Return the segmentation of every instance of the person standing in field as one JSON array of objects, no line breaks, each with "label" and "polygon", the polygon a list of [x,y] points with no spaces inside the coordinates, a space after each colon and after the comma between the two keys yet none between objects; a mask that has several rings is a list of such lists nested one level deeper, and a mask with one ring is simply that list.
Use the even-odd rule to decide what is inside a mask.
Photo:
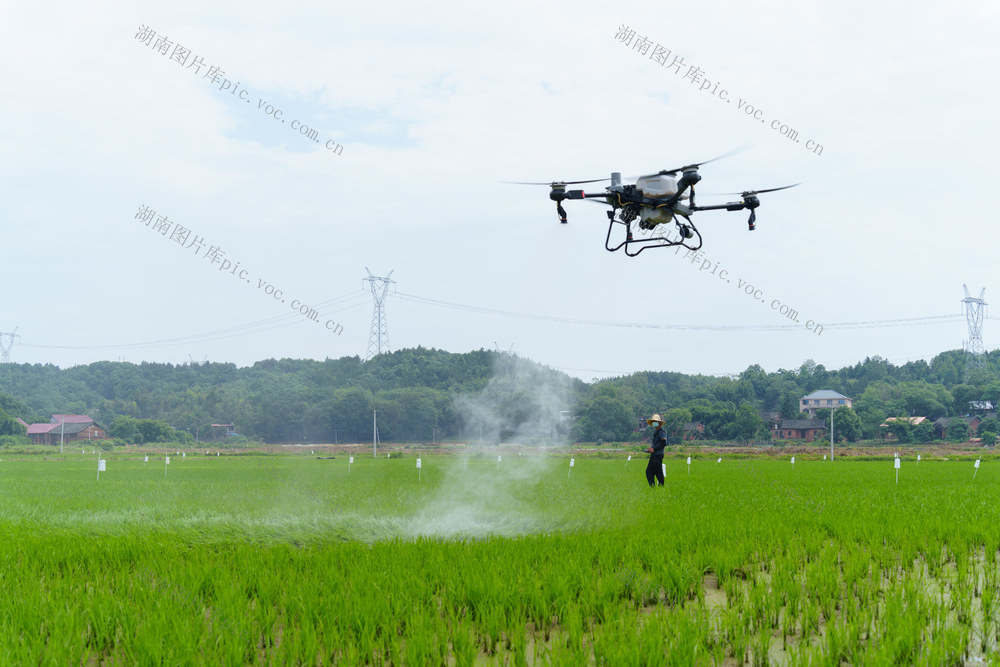
[{"label": "person standing in field", "polygon": [[665,433],[662,427],[664,423],[658,414],[654,414],[651,418],[647,419],[647,424],[654,427],[651,444],[646,450],[650,455],[646,470],[646,476],[649,486],[655,486],[654,479],[658,481],[659,485],[663,486],[665,481],[662,469],[662,465],[664,454],[664,450],[667,443]]}]

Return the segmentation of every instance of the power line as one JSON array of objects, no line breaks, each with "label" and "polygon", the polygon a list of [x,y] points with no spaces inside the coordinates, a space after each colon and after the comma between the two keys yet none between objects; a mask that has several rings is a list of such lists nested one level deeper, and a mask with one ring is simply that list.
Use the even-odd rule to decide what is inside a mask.
[{"label": "power line", "polygon": [[[758,330],[785,331],[800,330],[804,327],[800,324],[772,325],[726,325],[673,323],[665,324],[595,320],[523,313],[450,302],[397,292],[399,298],[410,302],[507,317],[594,326],[675,330],[736,331],[749,331]],[[959,320],[962,316],[953,314],[907,318],[848,322],[822,324],[823,330],[834,328],[846,329],[855,328],[870,328],[888,326],[913,326],[942,323]]]},{"label": "power line", "polygon": [[[45,349],[81,350],[130,349],[168,346],[217,341],[271,330],[297,324],[303,320],[300,314],[294,313],[275,316],[207,332],[172,338],[138,342],[90,346],[66,345],[23,344],[24,347]],[[342,307],[327,311],[332,313],[345,311],[363,305],[367,299],[362,292],[353,292],[316,304],[317,308],[340,304]],[[350,303],[353,299],[357,303]]]}]

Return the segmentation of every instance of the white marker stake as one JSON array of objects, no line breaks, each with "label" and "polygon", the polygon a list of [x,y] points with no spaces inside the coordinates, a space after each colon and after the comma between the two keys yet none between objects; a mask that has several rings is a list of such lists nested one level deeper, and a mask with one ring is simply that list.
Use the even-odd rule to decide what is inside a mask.
[{"label": "white marker stake", "polygon": [[349,458],[349,468],[348,472],[350,472],[351,465],[353,464],[354,459],[353,455],[350,455]]},{"label": "white marker stake", "polygon": [[977,473],[980,466],[980,459],[977,458],[977,459],[974,464],[975,470],[973,479],[975,479]]},{"label": "white marker stake", "polygon": [[793,455],[791,458],[791,464],[793,467],[795,462],[795,458]]},{"label": "white marker stake", "polygon": [[625,467],[627,467],[628,462],[632,461],[631,460],[631,455],[628,455],[627,461],[626,462]]},{"label": "white marker stake", "polygon": [[102,459],[98,461],[97,480],[99,481],[100,472],[105,471],[106,469],[106,461]]},{"label": "white marker stake", "polygon": [[721,463],[722,460],[721,457],[717,459],[717,463]]},{"label": "white marker stake", "polygon": [[569,466],[568,477],[568,479],[570,475],[573,467],[574,467],[575,462],[573,458],[571,458]]},{"label": "white marker stake", "polygon": [[497,471],[499,472],[500,469],[501,457],[502,456],[498,455],[497,462]]},{"label": "white marker stake", "polygon": [[900,467],[900,460],[897,456],[894,460],[894,465],[896,477],[896,483],[898,486],[898,475]]},{"label": "white marker stake", "polygon": [[827,457],[824,453],[823,460],[826,460],[827,458]]},{"label": "white marker stake", "polygon": [[182,454],[182,458],[186,458],[186,452]]},{"label": "white marker stake", "polygon": [[421,459],[417,457],[416,462],[416,468],[418,471],[418,484],[420,481],[421,461]]},{"label": "white marker stake", "polygon": [[921,455],[919,453],[917,456],[917,462],[919,463],[921,459]]},{"label": "white marker stake", "polygon": [[687,458],[688,474],[690,474],[691,458],[689,455]]},{"label": "white marker stake", "polygon": [[166,479],[166,476],[167,467],[169,464],[169,456],[165,456],[165,462],[164,475]]},{"label": "white marker stake", "polygon": [[176,455],[180,455],[180,452],[178,451],[177,450]]}]

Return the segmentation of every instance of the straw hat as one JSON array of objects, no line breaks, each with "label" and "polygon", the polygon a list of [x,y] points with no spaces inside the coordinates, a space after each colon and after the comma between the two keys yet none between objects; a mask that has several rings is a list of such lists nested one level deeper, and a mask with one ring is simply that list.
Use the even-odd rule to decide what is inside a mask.
[{"label": "straw hat", "polygon": [[664,423],[659,414],[655,414],[650,418],[645,421],[649,425],[653,425],[653,422],[657,422],[661,425]]}]

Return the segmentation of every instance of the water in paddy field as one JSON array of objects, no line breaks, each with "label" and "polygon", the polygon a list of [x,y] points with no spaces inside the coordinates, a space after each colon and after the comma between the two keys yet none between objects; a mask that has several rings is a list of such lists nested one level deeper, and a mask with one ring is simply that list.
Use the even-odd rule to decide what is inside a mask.
[{"label": "water in paddy field", "polygon": [[[444,477],[433,496],[416,513],[406,532],[413,536],[478,537],[490,535],[511,535],[548,530],[547,519],[538,511],[539,504],[525,499],[535,494],[547,473],[556,463],[546,456],[550,447],[568,444],[569,436],[563,417],[573,404],[571,379],[507,354],[498,357],[491,380],[481,392],[455,399],[455,408],[463,417],[465,431],[482,440],[440,463],[444,468]],[[495,446],[501,443],[518,443],[519,448]]]}]

